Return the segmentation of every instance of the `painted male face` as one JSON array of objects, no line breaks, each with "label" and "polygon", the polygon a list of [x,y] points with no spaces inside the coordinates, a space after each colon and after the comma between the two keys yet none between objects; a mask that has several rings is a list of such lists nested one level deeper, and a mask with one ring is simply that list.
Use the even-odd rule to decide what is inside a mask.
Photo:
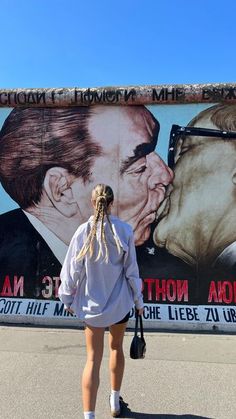
[{"label": "painted male face", "polygon": [[[195,264],[197,260],[204,257],[200,252],[209,252],[209,255],[219,252],[218,246],[224,234],[223,227],[221,221],[225,219],[235,205],[234,196],[234,186],[232,182],[232,175],[236,162],[232,141],[225,141],[221,139],[196,136],[190,136],[178,141],[175,159],[174,180],[167,193],[166,199],[158,210],[159,222],[154,232],[154,241],[158,246],[167,248],[169,252],[179,257],[190,264]],[[203,118],[195,125],[202,128],[218,129],[209,119]]]},{"label": "painted male face", "polygon": [[150,234],[150,224],[154,221],[156,211],[165,196],[165,188],[172,180],[172,172],[154,151],[157,140],[157,126],[155,120],[149,111],[144,106],[124,107],[113,107],[97,106],[89,122],[89,131],[93,140],[102,146],[103,152],[96,160],[92,168],[90,181],[84,185],[80,179],[76,180],[72,186],[73,192],[77,199],[80,211],[84,218],[88,218],[88,212],[92,188],[99,183],[106,183],[112,187],[115,199],[113,209],[113,213],[130,224],[134,230],[136,246],[147,240]]}]

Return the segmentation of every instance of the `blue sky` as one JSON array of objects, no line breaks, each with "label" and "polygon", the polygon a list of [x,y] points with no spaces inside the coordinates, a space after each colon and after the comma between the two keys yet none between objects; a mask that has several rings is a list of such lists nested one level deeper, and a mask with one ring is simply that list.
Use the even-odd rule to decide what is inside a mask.
[{"label": "blue sky", "polygon": [[29,87],[65,87],[76,86],[85,87],[150,84],[179,83],[235,82],[235,27],[234,18],[236,10],[236,0],[85,0],[1,0],[0,10],[1,20],[1,55],[0,88]]},{"label": "blue sky", "polygon": [[[1,53],[0,78],[0,88],[49,87],[85,87],[131,85],[229,82],[235,82],[235,26],[234,19],[236,8],[236,0],[77,0],[0,0],[1,31],[0,45]],[[157,152],[166,160],[169,131],[172,123],[185,124],[202,109],[208,105],[194,105],[180,107],[173,105],[168,109],[164,106],[150,108],[161,124]],[[0,213],[17,206],[0,188],[1,207]],[[0,115],[0,127],[10,110],[2,109]]]}]

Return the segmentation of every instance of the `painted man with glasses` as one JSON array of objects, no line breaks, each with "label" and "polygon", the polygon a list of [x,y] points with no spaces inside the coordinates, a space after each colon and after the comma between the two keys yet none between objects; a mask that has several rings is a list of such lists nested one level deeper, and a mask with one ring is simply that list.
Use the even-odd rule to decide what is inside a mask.
[{"label": "painted man with glasses", "polygon": [[223,105],[213,106],[201,112],[185,127],[172,126],[169,149],[169,164],[174,170],[175,175],[173,183],[168,189],[166,198],[159,209],[157,215],[158,223],[154,232],[154,240],[158,247],[167,249],[170,254],[181,260],[191,267],[197,275],[201,276],[201,272],[223,272],[229,275],[235,274],[236,262],[236,105]]}]

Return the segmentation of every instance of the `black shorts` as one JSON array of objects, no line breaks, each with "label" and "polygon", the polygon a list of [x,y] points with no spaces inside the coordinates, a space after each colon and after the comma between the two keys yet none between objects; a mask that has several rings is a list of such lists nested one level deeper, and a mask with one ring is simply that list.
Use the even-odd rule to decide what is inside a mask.
[{"label": "black shorts", "polygon": [[114,324],[122,324],[128,322],[130,316],[130,312],[128,312],[124,318],[118,322]]}]

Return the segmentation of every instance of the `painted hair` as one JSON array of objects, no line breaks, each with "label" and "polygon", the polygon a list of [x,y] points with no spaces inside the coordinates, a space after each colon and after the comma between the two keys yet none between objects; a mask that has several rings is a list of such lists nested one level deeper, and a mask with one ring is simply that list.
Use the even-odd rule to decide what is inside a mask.
[{"label": "painted hair", "polygon": [[25,209],[40,202],[43,190],[43,182],[47,171],[52,167],[58,166],[66,169],[69,173],[77,178],[81,178],[85,182],[89,180],[91,169],[95,160],[102,152],[101,146],[92,139],[90,134],[88,125],[90,119],[93,115],[93,107],[77,106],[79,107],[45,108],[14,108],[6,119],[0,132],[0,181],[6,192],[10,195],[12,199],[18,203],[21,208]]},{"label": "painted hair", "polygon": [[189,122],[187,126],[201,126],[201,120],[204,118],[208,118],[217,128],[221,130],[234,131],[236,130],[236,104],[217,104],[219,105],[214,105],[202,111]]},{"label": "painted hair", "polygon": [[82,259],[88,252],[91,259],[94,253],[94,244],[95,240],[97,240],[99,248],[98,254],[96,258],[96,261],[103,257],[105,262],[107,263],[109,258],[109,254],[105,232],[104,223],[105,217],[106,217],[114,239],[117,249],[119,254],[121,250],[121,245],[118,237],[112,226],[109,216],[108,211],[107,211],[110,204],[113,202],[114,198],[113,192],[110,186],[103,184],[99,184],[92,190],[92,201],[95,207],[95,211],[92,224],[90,233],[89,233],[85,242],[77,257],[77,261],[78,260]]}]

